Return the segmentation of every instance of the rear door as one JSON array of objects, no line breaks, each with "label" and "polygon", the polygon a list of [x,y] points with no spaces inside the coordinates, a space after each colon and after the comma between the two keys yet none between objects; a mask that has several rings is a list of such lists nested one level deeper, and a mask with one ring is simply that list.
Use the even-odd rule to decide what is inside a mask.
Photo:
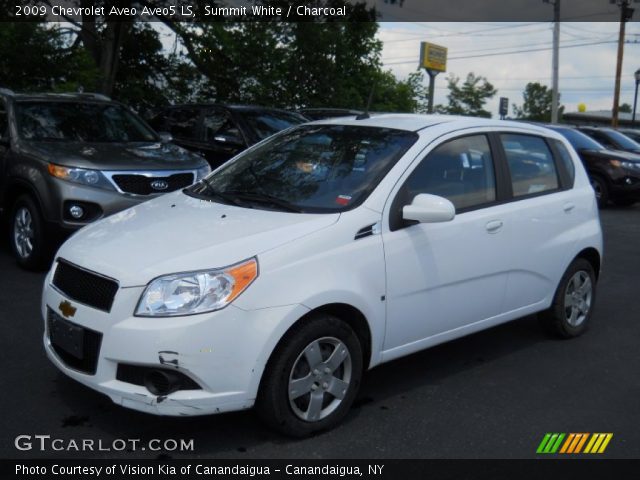
[{"label": "rear door", "polygon": [[555,291],[575,241],[573,233],[581,221],[576,213],[578,209],[572,188],[574,172],[570,156],[562,142],[537,135],[511,132],[495,133],[500,153],[506,159],[513,199],[510,203],[511,207],[504,218],[510,226],[507,239],[511,247],[503,252],[510,267],[503,309],[506,313],[521,310],[533,310],[546,304]]}]

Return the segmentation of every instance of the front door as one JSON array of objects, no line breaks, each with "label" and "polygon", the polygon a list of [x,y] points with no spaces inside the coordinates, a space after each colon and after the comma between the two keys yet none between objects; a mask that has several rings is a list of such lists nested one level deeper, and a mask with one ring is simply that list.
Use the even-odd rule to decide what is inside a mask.
[{"label": "front door", "polygon": [[[509,206],[497,204],[501,193],[497,187],[494,159],[488,136],[484,134],[473,134],[445,141],[429,153],[407,177],[391,205],[389,230],[383,233],[387,282],[387,328],[384,349],[390,357],[408,352],[426,347],[426,343],[438,343],[438,338],[446,339],[443,334],[500,315],[509,270],[508,261],[513,232],[506,220]],[[448,198],[456,206],[456,216],[451,222],[409,225],[401,217],[401,209],[420,193],[428,193]]]}]

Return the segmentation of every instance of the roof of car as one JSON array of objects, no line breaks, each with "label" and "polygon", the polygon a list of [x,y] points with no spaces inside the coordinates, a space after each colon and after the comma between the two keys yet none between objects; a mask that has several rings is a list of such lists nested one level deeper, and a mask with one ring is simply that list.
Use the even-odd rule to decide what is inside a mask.
[{"label": "roof of car", "polygon": [[97,93],[82,93],[78,92],[60,93],[42,93],[38,92],[30,93],[14,93],[8,90],[0,89],[0,95],[17,100],[39,100],[58,101],[65,100],[88,101],[113,102],[110,98],[105,95]]},{"label": "roof of car", "polygon": [[353,125],[386,128],[391,128],[410,131],[418,131],[431,126],[442,124],[450,124],[452,130],[476,127],[503,127],[524,128],[537,131],[541,133],[545,133],[545,128],[540,126],[512,121],[460,116],[444,115],[402,114],[383,114],[379,115],[375,115],[365,119],[359,119],[352,117],[343,117],[319,120],[311,123],[320,124]]},{"label": "roof of car", "polygon": [[217,107],[235,110],[250,111],[272,111],[289,113],[294,114],[298,114],[297,112],[289,111],[285,109],[255,105],[237,104],[233,104],[210,102],[199,102],[197,103],[189,103],[169,105],[167,108],[197,107]]}]

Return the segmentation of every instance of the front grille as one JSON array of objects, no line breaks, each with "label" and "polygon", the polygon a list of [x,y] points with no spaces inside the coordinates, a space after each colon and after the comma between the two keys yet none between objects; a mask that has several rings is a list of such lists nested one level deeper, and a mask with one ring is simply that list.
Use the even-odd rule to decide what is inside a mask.
[{"label": "front grille", "polygon": [[[47,333],[53,349],[58,357],[64,364],[73,369],[91,375],[95,375],[97,368],[102,338],[101,333],[88,329],[68,321],[53,311],[51,308],[47,307]],[[57,328],[65,328],[66,324],[82,331],[82,352],[80,356],[75,355],[66,350],[60,345],[56,343],[52,335],[52,331]]]},{"label": "front grille", "polygon": [[69,298],[88,306],[107,312],[111,310],[112,304],[116,293],[118,289],[118,283],[114,280],[88,271],[75,266],[59,258],[52,284],[59,290]]},{"label": "front grille", "polygon": [[117,174],[113,175],[112,179],[123,192],[140,195],[146,195],[171,192],[188,186],[194,183],[194,177],[193,173],[179,173],[164,177],[151,177],[135,174]]}]

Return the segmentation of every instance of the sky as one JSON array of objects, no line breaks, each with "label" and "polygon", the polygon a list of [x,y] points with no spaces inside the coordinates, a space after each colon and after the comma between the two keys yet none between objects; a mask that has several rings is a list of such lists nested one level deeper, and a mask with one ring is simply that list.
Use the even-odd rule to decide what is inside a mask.
[{"label": "sky", "polygon": [[[384,66],[402,80],[417,69],[421,40],[448,47],[447,72],[436,77],[435,104],[447,103],[447,74],[454,74],[463,80],[469,72],[486,77],[499,91],[485,107],[497,117],[499,97],[509,97],[509,114],[513,113],[512,104],[522,105],[522,93],[527,82],[538,82],[551,87],[552,57],[552,22],[503,23],[471,22],[442,23],[381,22],[378,37],[383,43],[382,60]],[[561,22],[559,84],[561,104],[565,105],[565,112],[577,111],[577,105],[583,102],[588,110],[612,109],[619,22]],[[621,103],[633,104],[635,84],[634,73],[640,66],[640,22],[628,22],[621,81]],[[522,50],[535,50],[526,52],[505,54]]]}]

